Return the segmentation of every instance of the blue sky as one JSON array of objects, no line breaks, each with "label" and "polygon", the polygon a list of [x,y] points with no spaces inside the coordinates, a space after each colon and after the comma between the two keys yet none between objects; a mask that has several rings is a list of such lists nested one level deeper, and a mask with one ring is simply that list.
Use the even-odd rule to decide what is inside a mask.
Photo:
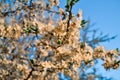
[{"label": "blue sky", "polygon": [[[120,48],[120,41],[119,43],[120,39],[120,0],[81,0],[76,4],[78,5],[74,6],[73,11],[75,13],[77,13],[79,9],[83,10],[83,18],[87,20],[89,17],[91,21],[91,23],[95,23],[97,24],[93,27],[95,28],[99,28],[100,30],[101,31],[106,34],[110,34],[108,35],[111,36],[117,35],[117,37],[113,40],[109,41],[111,42],[106,42],[99,45],[104,45],[106,49],[113,49]],[[106,72],[103,67],[98,67],[99,72],[105,76],[109,77],[113,77],[115,80],[119,80],[120,78],[119,73],[120,75],[120,69],[118,70],[111,70]],[[64,0],[61,0],[61,3],[64,4],[65,4],[65,1],[67,0],[62,1]],[[96,65],[99,66],[101,65]]]},{"label": "blue sky", "polygon": [[[119,33],[120,29],[120,0],[81,0],[77,3],[78,4],[74,6],[73,11],[75,13],[77,13],[79,9],[83,10],[83,18],[87,20],[89,17],[91,21],[91,23],[96,23],[94,27],[95,28],[99,28],[100,30],[98,31],[101,31],[106,34],[110,34],[108,35],[111,36],[117,35],[116,39],[113,40],[109,42],[102,43],[101,45],[103,45],[107,48],[105,49],[113,49],[120,48],[120,42],[119,44],[120,38],[120,31]],[[66,0],[62,1],[64,0],[61,0],[61,3],[64,4],[66,3]],[[64,6],[63,4],[62,6]]]},{"label": "blue sky", "polygon": [[120,0],[80,0],[80,1],[74,8],[74,12],[76,13],[78,9],[79,8],[83,10],[83,17],[86,19],[90,18],[92,23],[96,23],[97,24],[93,27],[101,29],[99,30],[106,34],[109,34],[110,36],[117,35],[116,39],[112,40],[112,41],[101,44],[102,46],[103,44],[106,48],[107,49],[113,49],[120,48],[120,41],[119,43],[120,39]]},{"label": "blue sky", "polygon": [[94,22],[96,23],[95,28],[100,28],[100,31],[103,31],[103,33],[109,33],[110,36],[117,35],[119,35],[115,38],[117,39],[115,39],[108,43],[109,42],[104,43],[104,44],[106,48],[107,49],[111,49],[120,48],[120,24],[119,25],[120,21],[120,0],[82,0],[77,4],[76,8],[77,7],[83,10],[83,14],[85,19],[87,19],[89,17],[94,24]]}]

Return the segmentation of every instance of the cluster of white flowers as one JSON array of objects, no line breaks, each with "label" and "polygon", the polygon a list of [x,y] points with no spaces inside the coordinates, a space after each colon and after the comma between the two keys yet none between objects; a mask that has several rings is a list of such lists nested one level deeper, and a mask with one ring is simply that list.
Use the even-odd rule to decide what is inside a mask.
[{"label": "cluster of white flowers", "polygon": [[[38,11],[42,14],[36,13],[35,14],[35,18],[32,18],[33,20],[27,16],[26,17],[26,12],[24,18],[25,18],[24,23],[14,23],[14,25],[5,26],[3,21],[1,17],[0,34],[0,79],[5,80],[10,80],[14,79],[23,80],[47,80],[51,79],[54,80],[58,80],[59,78],[57,73],[62,72],[69,76],[74,80],[79,80],[79,74],[78,69],[82,62],[83,60],[87,66],[87,64],[94,64],[94,59],[100,58],[100,59],[104,60],[104,62],[103,66],[107,69],[113,68],[116,69],[119,67],[120,60],[119,62],[118,57],[118,53],[116,50],[112,50],[108,51],[102,46],[97,47],[93,49],[86,43],[84,43],[80,42],[80,32],[82,17],[82,11],[78,12],[78,15],[74,16],[71,18],[69,28],[68,25],[68,18],[63,20],[60,17],[60,20],[55,22],[53,21],[53,17],[48,19],[46,16],[47,15],[44,6],[42,6],[43,8]],[[52,7],[54,6],[58,6],[59,4],[59,0],[49,0],[50,3]],[[23,5],[24,9],[31,13],[31,15],[34,10],[38,10],[36,9],[28,8]],[[59,13],[61,17],[65,12],[62,8],[59,8],[59,9],[57,13]],[[31,59],[31,58],[27,56],[31,55],[28,53],[32,53],[36,56],[35,57]],[[94,79],[94,75],[90,75],[90,80]],[[41,0],[39,4],[44,4],[45,6],[45,2]],[[36,50],[32,51],[34,45],[34,48],[35,46]],[[29,37],[34,36],[32,39]],[[34,5],[39,3],[34,3]],[[56,12],[50,11],[51,12],[55,13]],[[41,19],[37,19],[40,18],[41,16]],[[41,36],[41,38],[38,37]]]}]

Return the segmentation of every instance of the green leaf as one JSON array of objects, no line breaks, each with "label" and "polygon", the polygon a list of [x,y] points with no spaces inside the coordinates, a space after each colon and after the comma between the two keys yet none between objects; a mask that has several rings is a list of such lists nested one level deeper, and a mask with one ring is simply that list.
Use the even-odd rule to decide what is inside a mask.
[{"label": "green leaf", "polygon": [[119,52],[119,50],[120,49],[116,48],[116,51]]},{"label": "green leaf", "polygon": [[34,60],[32,59],[30,59],[30,61],[33,65],[34,64]]},{"label": "green leaf", "polygon": [[71,3],[72,6],[76,4],[79,0],[72,0]]},{"label": "green leaf", "polygon": [[81,48],[84,48],[85,47],[85,43],[83,42],[81,42],[80,45]]},{"label": "green leaf", "polygon": [[36,32],[38,31],[38,28],[36,26],[32,26],[31,29],[32,30]]},{"label": "green leaf", "polygon": [[70,6],[71,0],[67,0],[67,5]]},{"label": "green leaf", "polygon": [[67,62],[71,65],[73,65],[73,62]]},{"label": "green leaf", "polygon": [[4,27],[7,27],[7,25],[8,24],[4,23]]},{"label": "green leaf", "polygon": [[64,7],[66,8],[66,12],[70,11],[69,10],[69,6],[67,5]]},{"label": "green leaf", "polygon": [[59,39],[57,42],[57,44],[61,45],[62,43],[63,42]]},{"label": "green leaf", "polygon": [[89,21],[82,20],[80,25],[83,27],[85,27],[85,24]]},{"label": "green leaf", "polygon": [[33,25],[31,28],[30,26],[31,30],[36,31],[36,29]]},{"label": "green leaf", "polygon": [[31,33],[33,31],[29,28],[25,29],[24,27],[23,30],[23,31],[27,33]]},{"label": "green leaf", "polygon": [[92,62],[94,60],[89,60],[85,62],[86,65]]},{"label": "green leaf", "polygon": [[0,59],[3,60],[2,56],[0,56]]}]

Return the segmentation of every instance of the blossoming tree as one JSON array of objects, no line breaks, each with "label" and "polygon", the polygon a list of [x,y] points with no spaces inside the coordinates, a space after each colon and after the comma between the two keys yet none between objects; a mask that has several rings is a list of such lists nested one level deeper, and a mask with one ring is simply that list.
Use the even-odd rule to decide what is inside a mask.
[{"label": "blossoming tree", "polygon": [[[118,55],[118,50],[105,50],[104,46],[99,46],[94,49],[93,49],[86,43],[82,43],[80,40],[80,30],[83,26],[85,23],[83,19],[82,21],[82,11],[79,11],[77,15],[72,14],[72,7],[80,0],[67,0],[66,9],[66,10],[62,9],[59,5],[59,0],[14,0],[9,5],[6,0],[2,0],[0,4],[0,58],[0,79],[5,80],[15,80],[13,79],[22,80],[58,80],[60,79],[58,75],[61,72],[65,74],[71,78],[73,80],[78,80],[80,79],[79,74],[81,73],[77,70],[83,62],[86,66],[89,65],[91,66],[94,65],[94,60],[99,58],[100,59],[104,61],[103,67],[104,65],[105,69],[108,69],[112,68],[116,70],[119,66],[120,62],[118,58],[119,54]],[[89,76],[90,80],[94,80],[94,76]]]}]

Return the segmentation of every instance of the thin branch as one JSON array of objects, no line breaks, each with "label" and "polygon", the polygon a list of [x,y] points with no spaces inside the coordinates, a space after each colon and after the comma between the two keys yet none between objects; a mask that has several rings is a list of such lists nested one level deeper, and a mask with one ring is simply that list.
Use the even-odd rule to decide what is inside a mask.
[{"label": "thin branch", "polygon": [[34,70],[34,68],[32,68],[32,69],[28,75],[26,79],[23,80],[28,80],[32,74],[32,73]]}]

